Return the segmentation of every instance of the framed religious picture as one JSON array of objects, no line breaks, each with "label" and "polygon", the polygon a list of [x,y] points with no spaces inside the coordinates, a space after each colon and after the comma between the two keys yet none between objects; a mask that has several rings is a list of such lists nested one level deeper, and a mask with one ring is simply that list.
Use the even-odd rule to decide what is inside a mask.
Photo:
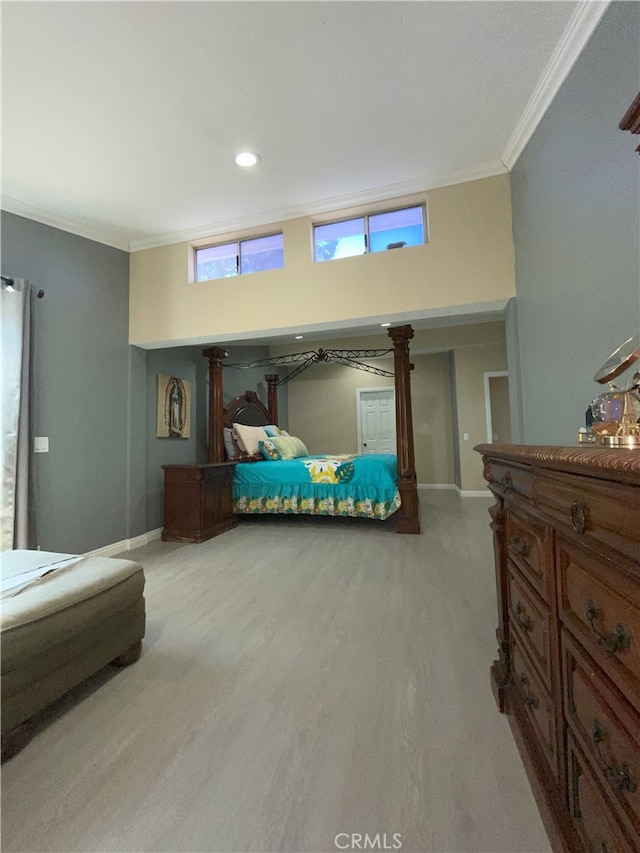
[{"label": "framed religious picture", "polygon": [[191,402],[191,385],[189,381],[160,373],[158,377],[157,424],[157,437],[190,438]]}]

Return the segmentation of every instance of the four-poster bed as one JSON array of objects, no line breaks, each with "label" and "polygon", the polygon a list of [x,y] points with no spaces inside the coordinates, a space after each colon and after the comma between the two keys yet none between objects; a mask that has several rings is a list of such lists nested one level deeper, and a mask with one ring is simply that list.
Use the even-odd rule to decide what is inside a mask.
[{"label": "four-poster bed", "polygon": [[[414,453],[410,389],[409,341],[413,336],[413,330],[409,324],[387,330],[393,344],[396,409],[397,459],[397,487],[400,498],[400,505],[396,513],[396,531],[404,533],[420,533]],[[277,402],[277,386],[282,382],[279,374],[265,374],[268,391],[268,409],[262,406],[254,394],[252,400],[242,401],[242,396],[225,409],[222,403],[223,363],[227,352],[217,346],[202,352],[209,359],[210,377],[210,430],[209,435],[210,463],[222,463],[225,459],[223,433],[224,426],[228,427],[233,423],[248,423],[253,425],[278,424]],[[326,351],[320,350],[312,355],[301,354],[299,366],[293,371],[294,376],[310,363],[328,360]],[[333,351],[333,361],[367,367],[356,360],[357,351],[350,351],[347,358],[338,351]],[[244,465],[242,471],[255,481],[259,473],[267,469],[275,473],[280,473],[278,468],[265,463],[256,463],[259,467],[249,471]],[[379,510],[373,517],[385,518],[396,509],[387,507]],[[365,466],[367,457],[356,457]],[[277,363],[277,359],[270,359],[269,364]],[[236,500],[235,505],[236,511],[241,511]],[[235,472],[238,479],[240,469]]]},{"label": "four-poster bed", "polygon": [[[406,325],[387,330],[394,348],[382,351],[320,351],[264,360],[261,364],[271,365],[293,360],[299,364],[288,376],[296,375],[312,363],[332,360],[384,375],[392,375],[356,359],[393,352],[394,361],[397,455],[375,454],[360,457],[349,454],[338,454],[315,457],[300,453],[277,456],[282,440],[277,436],[255,444],[250,455],[246,453],[231,457],[225,449],[225,430],[228,448],[233,425],[260,428],[278,424],[277,386],[287,380],[275,373],[264,374],[268,389],[268,408],[262,404],[253,390],[236,398],[225,408],[223,400],[223,364],[228,351],[216,346],[202,350],[209,363],[209,426],[208,463],[203,465],[165,465],[165,523],[163,534],[165,540],[200,542],[237,525],[237,513],[294,513],[365,517],[383,519],[393,515],[397,533],[420,533],[419,508],[416,480],[410,386],[409,340],[414,336],[412,326]],[[276,444],[276,456],[270,453]]]}]

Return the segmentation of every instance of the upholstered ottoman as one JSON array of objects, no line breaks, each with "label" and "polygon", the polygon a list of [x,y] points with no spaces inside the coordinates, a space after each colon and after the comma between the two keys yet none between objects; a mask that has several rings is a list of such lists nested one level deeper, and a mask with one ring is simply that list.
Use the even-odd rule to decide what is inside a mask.
[{"label": "upholstered ottoman", "polygon": [[144,574],[141,565],[129,560],[34,551],[9,551],[0,555],[2,567],[2,619],[0,640],[1,662],[1,725],[3,758],[14,751],[15,729],[27,719],[107,664],[125,665],[139,658],[145,627]]}]

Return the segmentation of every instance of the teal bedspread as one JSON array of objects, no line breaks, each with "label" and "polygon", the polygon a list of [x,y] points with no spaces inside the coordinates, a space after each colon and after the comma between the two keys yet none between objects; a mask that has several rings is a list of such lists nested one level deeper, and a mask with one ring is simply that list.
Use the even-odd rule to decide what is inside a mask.
[{"label": "teal bedspread", "polygon": [[338,454],[334,455],[300,457],[299,459],[236,464],[233,493],[234,509],[235,513],[278,513],[364,517],[385,520],[400,507],[400,497],[397,487],[397,457],[390,454],[372,454],[361,456]]}]

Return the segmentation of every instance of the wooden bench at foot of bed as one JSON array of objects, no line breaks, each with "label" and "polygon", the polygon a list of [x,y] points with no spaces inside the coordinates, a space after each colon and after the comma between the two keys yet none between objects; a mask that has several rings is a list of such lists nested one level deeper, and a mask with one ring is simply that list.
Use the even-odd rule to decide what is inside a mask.
[{"label": "wooden bench at foot of bed", "polygon": [[28,737],[28,719],[109,663],[122,666],[132,663],[139,657],[145,630],[144,574],[141,565],[128,560],[33,551],[11,551],[2,553],[1,707],[2,759],[10,758]]}]

